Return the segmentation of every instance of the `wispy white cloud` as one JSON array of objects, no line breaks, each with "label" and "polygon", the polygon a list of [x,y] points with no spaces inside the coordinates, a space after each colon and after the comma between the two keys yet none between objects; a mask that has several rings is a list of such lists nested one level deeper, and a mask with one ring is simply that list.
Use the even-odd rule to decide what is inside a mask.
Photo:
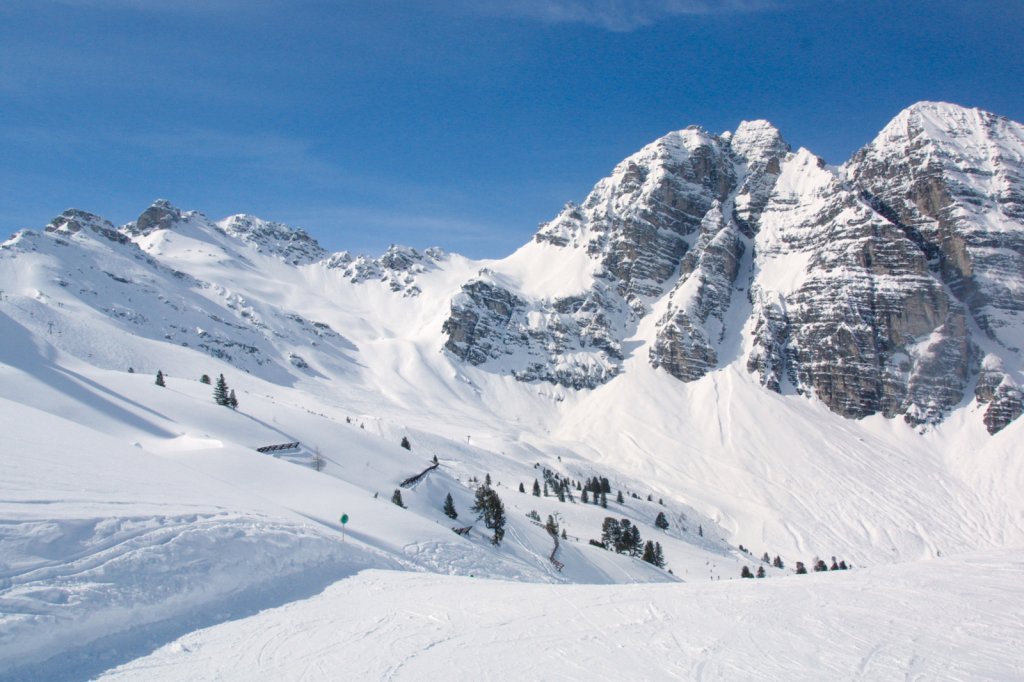
[{"label": "wispy white cloud", "polygon": [[779,7],[779,0],[476,0],[463,6],[488,15],[518,17],[533,19],[548,23],[582,23],[618,32],[627,32],[675,16],[762,11]]}]

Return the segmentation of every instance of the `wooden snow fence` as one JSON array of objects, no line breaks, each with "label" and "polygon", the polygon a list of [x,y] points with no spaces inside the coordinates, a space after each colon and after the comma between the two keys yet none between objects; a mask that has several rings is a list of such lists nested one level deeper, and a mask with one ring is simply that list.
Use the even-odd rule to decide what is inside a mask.
[{"label": "wooden snow fence", "polygon": [[400,488],[409,488],[413,486],[423,479],[429,472],[439,467],[439,463],[434,463],[428,468],[416,475],[406,479],[400,483]]},{"label": "wooden snow fence", "polygon": [[256,451],[265,454],[272,454],[300,449],[300,442],[293,442],[291,443],[287,443],[263,446],[256,448]]}]

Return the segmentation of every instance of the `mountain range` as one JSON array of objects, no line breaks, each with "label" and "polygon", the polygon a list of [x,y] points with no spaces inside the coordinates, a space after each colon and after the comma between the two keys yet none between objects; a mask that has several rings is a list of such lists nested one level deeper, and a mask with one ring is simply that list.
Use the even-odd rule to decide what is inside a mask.
[{"label": "mountain range", "polygon": [[[176,624],[152,636],[179,635],[201,603],[204,625],[233,610],[196,578],[185,610],[176,611],[149,580],[111,596],[80,583],[80,572],[103,570],[90,558],[137,542],[124,576],[149,575],[161,561],[201,564],[204,576],[268,594],[266,576],[242,575],[232,562],[257,562],[270,575],[315,570],[314,592],[341,574],[316,572],[344,555],[345,571],[372,567],[537,582],[609,583],[730,577],[765,553],[803,561],[838,555],[858,567],[1018,546],[1024,539],[1024,468],[1019,452],[1024,404],[1024,126],[994,114],[950,104],[922,102],[905,109],[845,164],[832,167],[807,149],[794,150],[768,121],[748,121],[720,135],[695,127],[669,133],[622,161],[579,204],[569,203],[513,255],[478,261],[436,248],[391,247],[380,257],[328,252],[303,230],[243,214],[215,220],[160,199],[122,227],[82,209],[68,209],[38,230],[21,230],[0,244],[0,381],[9,482],[2,489],[0,609],[12,614],[0,654],[34,662],[72,650],[82,635],[72,623],[102,602],[145,601],[157,621]],[[515,483],[585,481],[600,476],[627,497],[613,509],[652,536],[656,514],[667,512],[671,528],[662,537],[672,575],[587,544],[599,535],[606,509],[517,492]],[[452,535],[440,507],[446,493],[465,511],[484,476],[493,476],[509,511],[510,534],[499,554],[481,537]],[[559,570],[551,570],[547,534],[526,514],[540,509],[569,530]],[[238,411],[214,405],[203,377],[225,376],[240,399]],[[379,518],[338,548],[339,512]],[[404,491],[405,510],[384,500],[428,465],[437,457],[440,468]],[[290,443],[299,450],[281,458],[257,453],[256,447]],[[27,678],[60,676],[68,671],[57,664],[25,672]],[[273,606],[295,597],[281,582],[269,591],[281,597]],[[97,632],[123,638],[110,616]],[[117,584],[117,579],[89,574],[89,586]],[[219,541],[233,548],[222,558],[211,548]],[[206,524],[210,535],[195,540],[196,523]],[[97,519],[121,519],[113,531]]]}]

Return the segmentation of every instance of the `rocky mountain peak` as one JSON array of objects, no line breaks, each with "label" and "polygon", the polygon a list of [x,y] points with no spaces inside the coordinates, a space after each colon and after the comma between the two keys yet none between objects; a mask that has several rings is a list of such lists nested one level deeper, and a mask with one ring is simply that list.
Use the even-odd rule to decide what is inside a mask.
[{"label": "rocky mountain peak", "polygon": [[182,211],[165,199],[158,199],[138,217],[134,223],[130,223],[124,227],[124,231],[132,237],[146,236],[158,230],[169,230],[182,221],[183,217]]},{"label": "rocky mountain peak", "polygon": [[269,221],[247,214],[236,214],[218,222],[218,228],[228,235],[246,243],[260,253],[277,256],[294,265],[303,265],[322,260],[328,256],[328,252],[322,248],[317,241],[302,229],[289,226],[279,222]]},{"label": "rocky mountain peak", "polygon": [[767,120],[760,119],[751,121],[742,121],[735,132],[730,136],[730,146],[734,152],[748,163],[768,163],[773,160],[778,161],[791,151],[790,145],[784,140],[779,130]]},{"label": "rocky mountain peak", "polygon": [[45,228],[45,232],[66,236],[71,236],[82,232],[95,234],[113,242],[122,243],[127,243],[129,240],[117,231],[113,224],[101,217],[83,210],[71,208],[66,210],[52,220]]}]

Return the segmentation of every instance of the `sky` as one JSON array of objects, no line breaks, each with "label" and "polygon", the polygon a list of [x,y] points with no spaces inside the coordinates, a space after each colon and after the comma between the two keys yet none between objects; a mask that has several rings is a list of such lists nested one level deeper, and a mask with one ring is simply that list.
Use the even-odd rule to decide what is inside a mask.
[{"label": "sky", "polygon": [[133,220],[157,197],[216,219],[243,212],[305,228],[326,248],[377,255],[393,242],[421,248],[434,245],[475,258],[504,257],[526,241],[568,201],[578,201],[622,159],[666,132],[697,124],[715,133],[734,129],[743,120],[768,118],[793,147],[806,147],[831,163],[842,163],[905,107],[919,100],[951,101],[1024,121],[1024,3],[1020,0],[648,0],[374,0],[3,0],[0,4],[0,239],[22,228],[40,228],[67,207],[83,208],[119,224]]}]

